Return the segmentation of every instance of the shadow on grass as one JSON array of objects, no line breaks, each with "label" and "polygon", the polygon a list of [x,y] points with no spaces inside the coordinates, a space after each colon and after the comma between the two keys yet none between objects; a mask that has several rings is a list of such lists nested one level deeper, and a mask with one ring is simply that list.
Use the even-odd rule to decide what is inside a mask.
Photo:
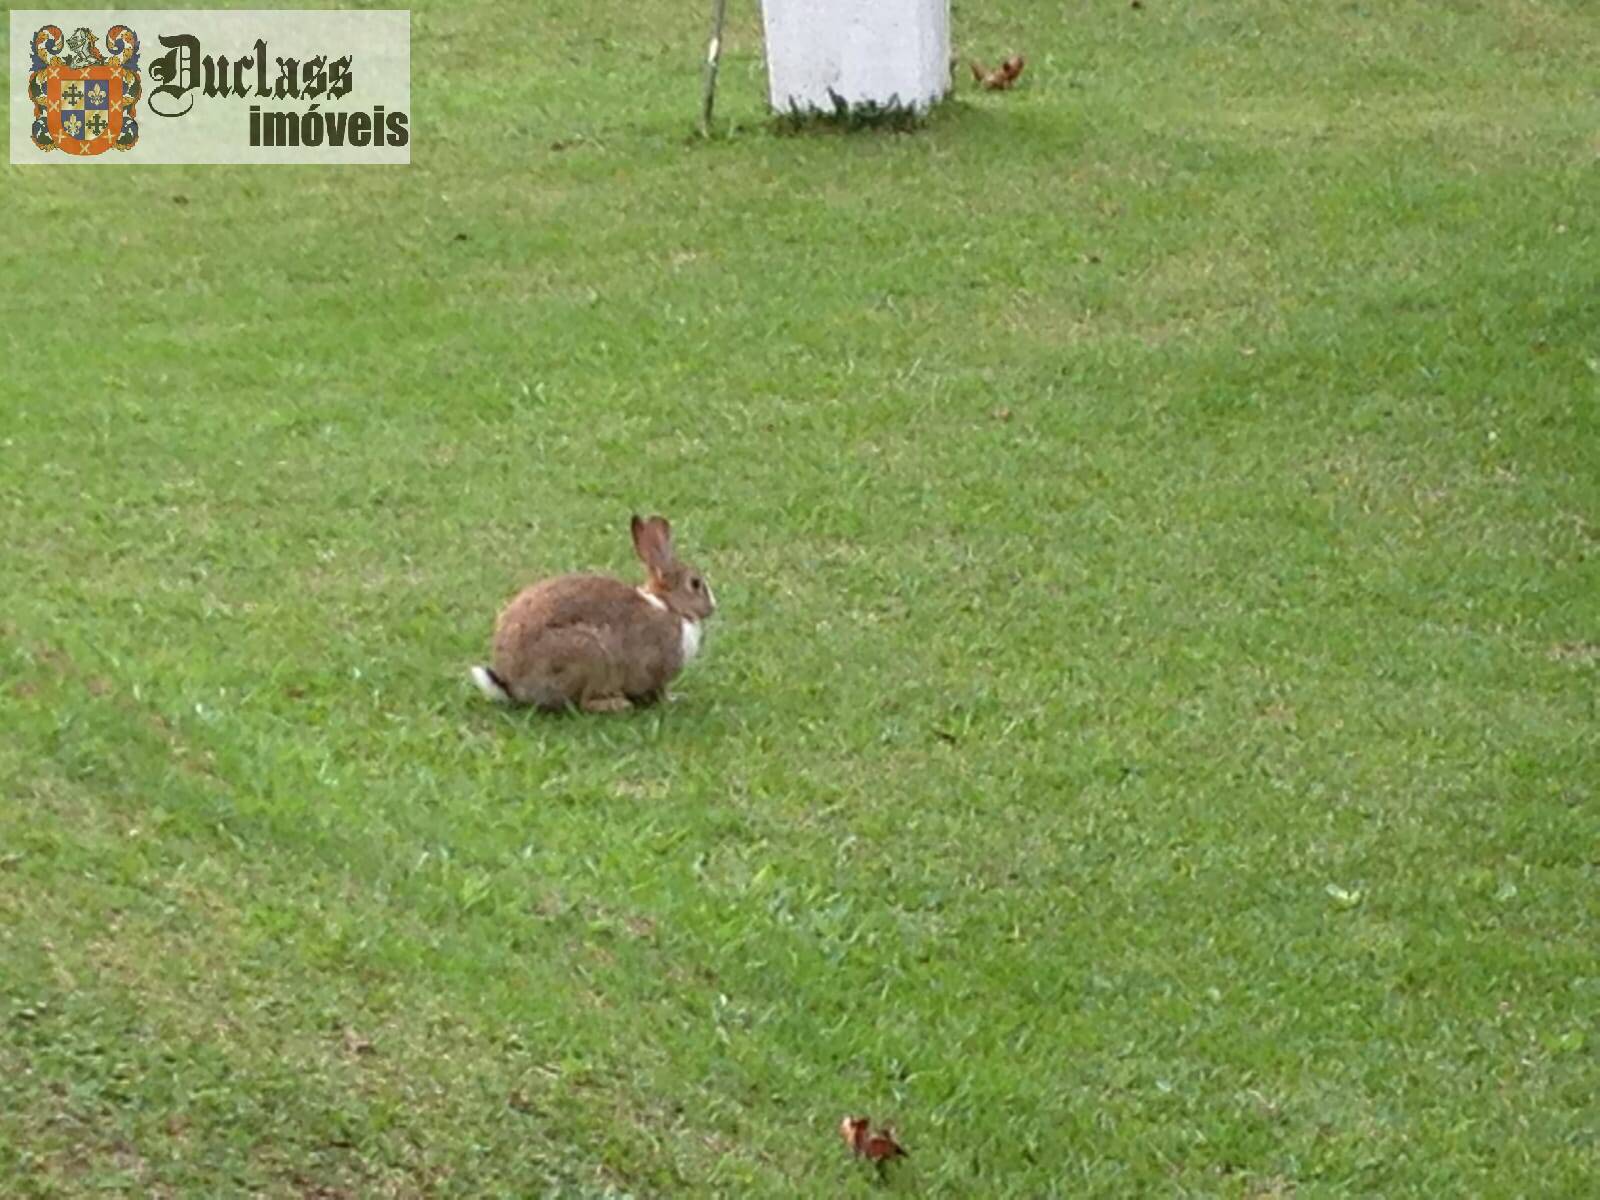
[{"label": "shadow on grass", "polygon": [[[754,144],[758,139],[820,141],[839,139],[853,144],[886,137],[926,138],[937,137],[958,144],[981,145],[1010,153],[1049,148],[1050,153],[1072,153],[1086,142],[1086,126],[1075,124],[1064,126],[1021,106],[998,106],[952,97],[925,114],[841,118],[827,112],[801,115],[771,113],[753,120],[734,119],[713,129],[708,137],[693,129],[683,131],[679,143],[688,148],[723,149]],[[659,127],[636,131],[659,137]]]}]

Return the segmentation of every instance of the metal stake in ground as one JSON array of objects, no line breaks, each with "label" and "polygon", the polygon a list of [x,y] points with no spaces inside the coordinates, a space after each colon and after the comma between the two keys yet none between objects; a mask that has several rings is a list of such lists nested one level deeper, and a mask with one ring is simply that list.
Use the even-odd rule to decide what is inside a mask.
[{"label": "metal stake in ground", "polygon": [[722,34],[727,0],[713,0],[713,4],[710,41],[707,55],[701,121],[701,136],[709,136],[713,110],[715,90],[721,51]]}]

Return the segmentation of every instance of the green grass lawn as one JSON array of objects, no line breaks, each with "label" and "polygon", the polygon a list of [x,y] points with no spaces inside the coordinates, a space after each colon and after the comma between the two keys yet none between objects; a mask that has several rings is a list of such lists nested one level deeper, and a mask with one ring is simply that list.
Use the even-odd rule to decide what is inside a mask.
[{"label": "green grass lawn", "polygon": [[[957,2],[957,44],[987,61],[1019,49],[1030,64],[1015,94],[960,93],[920,132],[782,135],[767,124],[756,5],[733,5],[714,141],[693,138],[708,4],[558,0],[536,5],[423,4],[413,11],[413,166],[0,171],[0,1194],[171,1196],[863,1195],[879,1190],[834,1132],[847,1111],[895,1121],[912,1154],[887,1190],[940,1196],[1589,1196],[1600,1173],[1600,127],[1592,0]],[[665,511],[722,605],[676,704],[623,718],[543,718],[487,705],[466,679],[505,597],[544,571],[635,568],[625,526],[632,511]]]}]

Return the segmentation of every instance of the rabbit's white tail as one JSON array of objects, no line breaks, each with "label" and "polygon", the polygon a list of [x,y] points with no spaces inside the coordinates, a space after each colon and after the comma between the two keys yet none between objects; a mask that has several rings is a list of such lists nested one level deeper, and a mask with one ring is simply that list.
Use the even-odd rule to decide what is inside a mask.
[{"label": "rabbit's white tail", "polygon": [[504,680],[489,667],[478,665],[471,668],[471,676],[478,689],[489,699],[497,703],[511,703],[513,698]]}]

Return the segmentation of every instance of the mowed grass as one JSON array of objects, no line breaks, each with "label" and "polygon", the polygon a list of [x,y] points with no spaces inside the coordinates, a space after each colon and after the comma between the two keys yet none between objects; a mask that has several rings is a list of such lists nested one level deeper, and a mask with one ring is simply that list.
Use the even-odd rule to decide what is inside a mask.
[{"label": "mowed grass", "polygon": [[[919,133],[779,136],[766,123],[756,7],[733,6],[716,140],[691,137],[706,13],[652,0],[414,8],[411,168],[3,170],[0,323],[0,1191],[9,1196],[873,1195],[833,1130],[847,1111],[895,1121],[911,1152],[891,1192],[951,1196],[1590,1196],[1600,1172],[1600,567],[1600,117],[1587,1],[957,4],[957,44],[980,58],[1029,55],[1017,93],[960,96]],[[544,571],[633,568],[624,526],[632,510],[668,512],[723,607],[672,706],[619,719],[546,719],[487,706],[466,681],[503,598]]]}]

